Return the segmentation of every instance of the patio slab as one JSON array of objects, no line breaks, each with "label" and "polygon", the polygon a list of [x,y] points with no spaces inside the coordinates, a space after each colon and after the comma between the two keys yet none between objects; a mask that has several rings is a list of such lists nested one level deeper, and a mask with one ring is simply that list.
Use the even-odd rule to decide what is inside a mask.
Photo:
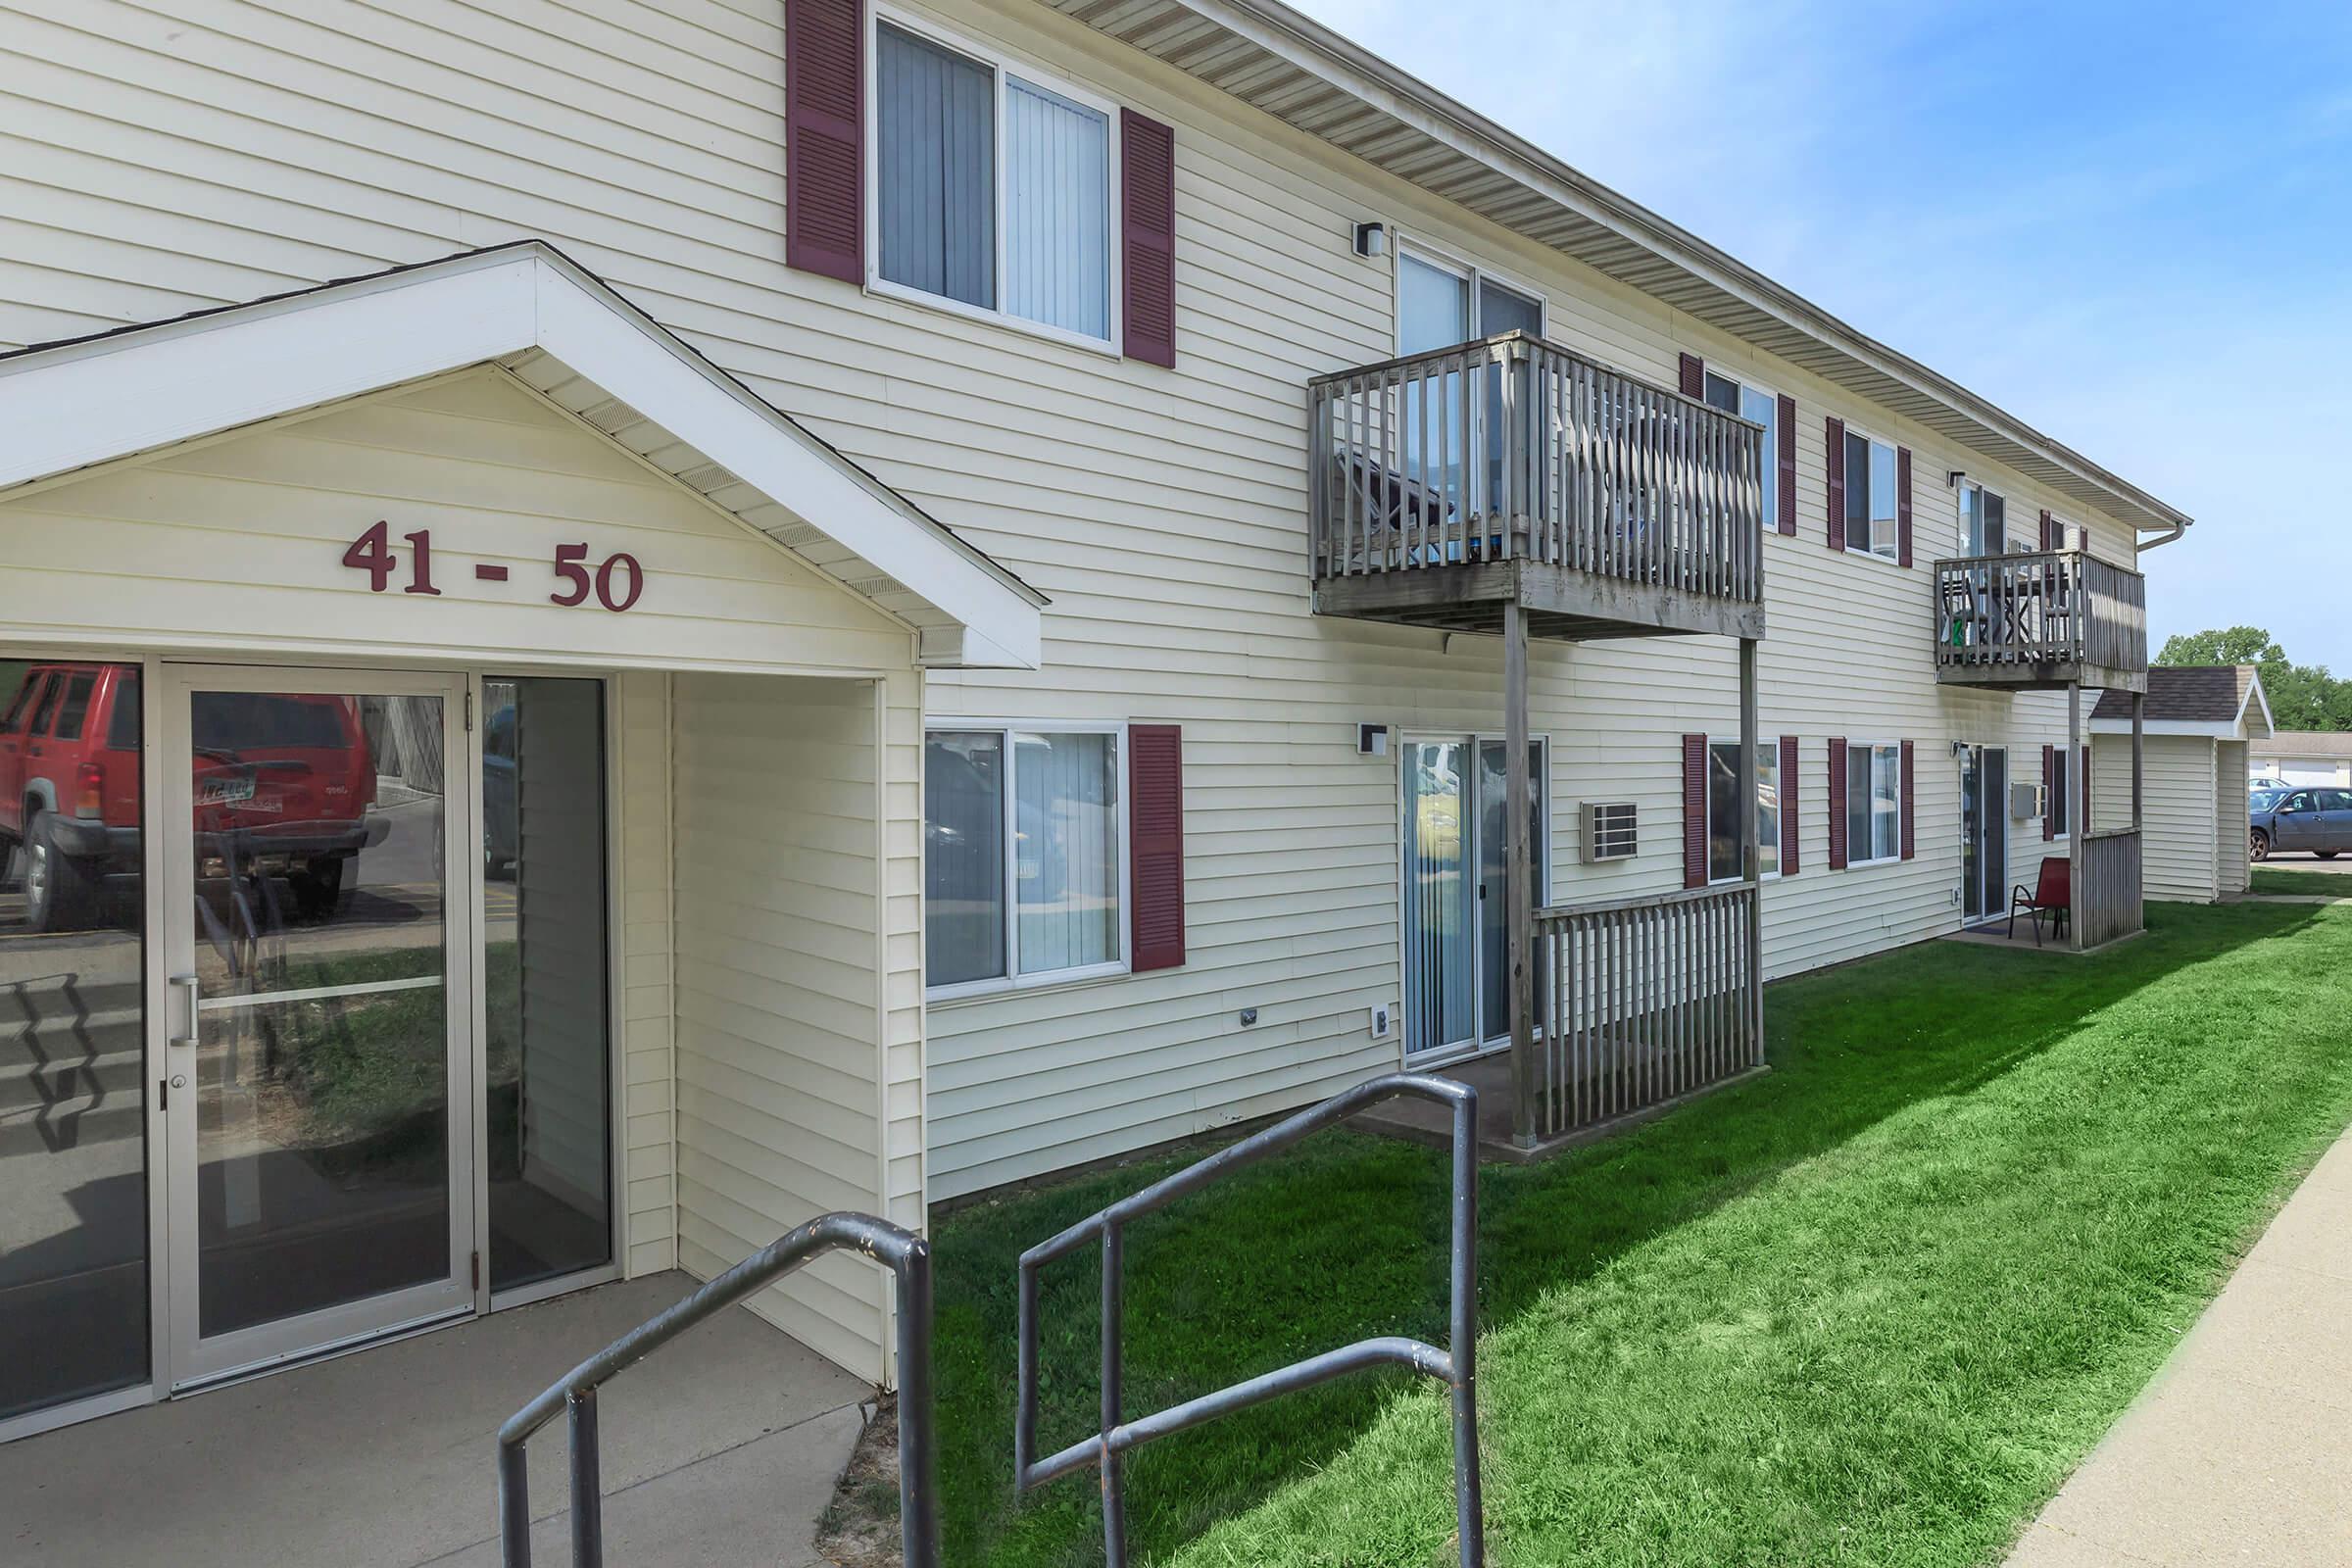
[{"label": "patio slab", "polygon": [[2067,1568],[2071,1565],[2247,1563],[2273,1568],[2352,1562],[2352,1132],[2323,1158],[2155,1379],[2026,1533],[2009,1561],[2010,1568]]},{"label": "patio slab", "polygon": [[[588,1291],[234,1386],[116,1415],[0,1446],[0,1560],[13,1564],[171,1563],[176,1568],[416,1568],[423,1564],[495,1565],[495,1431],[504,1418],[580,1360],[688,1292],[693,1282],[675,1272]],[[813,1527],[852,1449],[871,1389],[744,1309],[726,1312],[619,1377],[600,1398],[610,1560],[646,1564],[761,1563],[793,1568],[815,1562]],[[567,1456],[561,1422],[532,1443],[531,1491],[542,1561],[562,1561]]]}]

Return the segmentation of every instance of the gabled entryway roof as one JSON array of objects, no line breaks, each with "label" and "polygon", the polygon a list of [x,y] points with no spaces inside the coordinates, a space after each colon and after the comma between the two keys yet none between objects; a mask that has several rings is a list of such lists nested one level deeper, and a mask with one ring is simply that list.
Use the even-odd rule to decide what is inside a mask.
[{"label": "gabled entryway roof", "polygon": [[[2142,717],[2145,734],[2206,735],[2225,740],[2263,739],[2273,734],[2273,717],[2257,671],[2253,665],[2151,665]],[[2131,693],[2117,691],[2103,692],[2091,714],[2090,727],[2094,733],[2131,733]]]},{"label": "gabled entryway roof", "polygon": [[1044,596],[754,393],[551,245],[533,239],[0,357],[0,491],[467,366],[499,364],[565,409],[920,632],[921,662],[935,667],[1038,667]]}]

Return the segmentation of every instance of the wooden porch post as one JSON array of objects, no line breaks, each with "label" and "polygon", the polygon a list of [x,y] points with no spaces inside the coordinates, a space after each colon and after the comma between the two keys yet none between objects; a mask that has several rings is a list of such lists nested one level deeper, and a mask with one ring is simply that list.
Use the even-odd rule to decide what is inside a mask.
[{"label": "wooden porch post", "polygon": [[1505,894],[1507,912],[1507,983],[1513,1097],[1513,1135],[1520,1148],[1533,1147],[1538,1140],[1539,1081],[1535,1056],[1532,944],[1534,907],[1538,894],[1532,880],[1531,806],[1527,626],[1525,607],[1514,596],[1503,607],[1506,817]]},{"label": "wooden porch post", "polygon": [[2070,939],[2077,952],[2084,949],[2082,911],[2088,900],[2082,882],[2085,843],[2089,832],[2087,775],[2082,753],[2082,687],[2079,681],[2068,685],[2069,698],[2065,775],[2067,780],[2069,830],[2069,915]]},{"label": "wooden porch post", "polygon": [[1739,836],[1741,875],[1748,890],[1749,910],[1745,934],[1748,987],[1742,1002],[1747,1066],[1762,1061],[1760,991],[1761,963],[1760,849],[1758,838],[1759,743],[1758,730],[1758,640],[1742,637],[1739,646],[1740,778],[1745,782],[1746,808],[1739,813]]}]

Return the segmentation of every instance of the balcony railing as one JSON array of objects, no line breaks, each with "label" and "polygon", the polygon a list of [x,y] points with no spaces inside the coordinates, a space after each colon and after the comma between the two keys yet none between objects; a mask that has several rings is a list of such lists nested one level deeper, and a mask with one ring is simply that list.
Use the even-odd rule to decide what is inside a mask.
[{"label": "balcony railing", "polygon": [[1309,386],[1312,469],[1312,568],[1317,580],[1529,560],[1630,584],[1749,604],[1762,600],[1762,426],[1632,377],[1551,343],[1516,332],[1318,378]]},{"label": "balcony railing", "polygon": [[2118,675],[2144,677],[2147,666],[2145,589],[2142,575],[2076,550],[1965,558],[1936,562],[1936,661],[1939,679],[1957,683],[2016,684],[2078,678],[2099,686]]},{"label": "balcony railing", "polygon": [[2104,945],[2143,929],[2142,844],[2138,828],[2091,831],[2082,843],[2080,866],[2072,885],[2071,913],[2077,945],[2086,949]]}]

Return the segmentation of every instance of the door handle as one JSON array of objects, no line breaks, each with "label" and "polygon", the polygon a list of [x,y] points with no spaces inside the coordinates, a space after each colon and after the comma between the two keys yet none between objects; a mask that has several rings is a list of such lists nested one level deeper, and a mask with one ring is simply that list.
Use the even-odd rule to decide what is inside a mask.
[{"label": "door handle", "polygon": [[171,976],[172,986],[184,988],[186,995],[186,1032],[170,1036],[171,1046],[193,1048],[197,1043],[197,1025],[199,991],[199,977],[191,972]]}]

